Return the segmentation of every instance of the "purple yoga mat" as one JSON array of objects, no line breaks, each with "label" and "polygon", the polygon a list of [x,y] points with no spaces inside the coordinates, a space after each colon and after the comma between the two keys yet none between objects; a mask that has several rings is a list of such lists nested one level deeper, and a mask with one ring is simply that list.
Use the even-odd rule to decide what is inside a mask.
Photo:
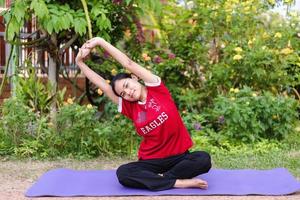
[{"label": "purple yoga mat", "polygon": [[207,181],[209,185],[208,190],[202,190],[197,188],[181,189],[173,189],[156,192],[140,189],[126,188],[119,184],[114,170],[93,170],[87,171],[83,170],[57,169],[49,171],[42,176],[25,194],[28,197],[55,196],[59,196],[63,197],[70,196],[119,196],[142,195],[226,195],[284,195],[291,194],[300,190],[300,184],[285,168],[276,168],[278,169],[266,170],[235,170],[213,169],[208,173],[198,176]]}]

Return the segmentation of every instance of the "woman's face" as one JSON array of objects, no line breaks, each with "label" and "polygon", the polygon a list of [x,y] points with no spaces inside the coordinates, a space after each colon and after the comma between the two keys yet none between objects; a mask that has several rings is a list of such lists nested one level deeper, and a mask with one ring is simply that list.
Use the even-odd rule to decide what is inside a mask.
[{"label": "woman's face", "polygon": [[115,84],[115,89],[117,93],[118,94],[124,99],[132,102],[137,101],[141,99],[142,87],[142,86],[136,79],[132,78],[124,78],[126,79],[121,79],[116,81]]}]

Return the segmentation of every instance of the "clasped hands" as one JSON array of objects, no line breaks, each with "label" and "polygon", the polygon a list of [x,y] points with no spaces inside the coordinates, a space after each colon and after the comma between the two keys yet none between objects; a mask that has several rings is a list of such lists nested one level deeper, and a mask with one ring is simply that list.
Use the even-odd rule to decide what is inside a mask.
[{"label": "clasped hands", "polygon": [[96,38],[93,38],[85,42],[79,49],[79,51],[77,55],[75,61],[77,62],[75,63],[81,62],[88,57],[88,56],[93,48],[100,45],[101,40],[103,40],[103,39],[99,37],[94,37]]}]

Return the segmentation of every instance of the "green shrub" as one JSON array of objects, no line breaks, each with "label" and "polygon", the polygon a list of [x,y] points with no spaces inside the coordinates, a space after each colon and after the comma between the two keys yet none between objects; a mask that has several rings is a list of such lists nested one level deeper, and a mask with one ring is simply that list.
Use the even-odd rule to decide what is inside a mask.
[{"label": "green shrub", "polygon": [[209,136],[205,135],[200,135],[193,137],[194,145],[193,149],[196,150],[204,150],[212,154],[223,155],[236,155],[241,154],[245,156],[256,155],[261,155],[270,152],[274,152],[282,150],[282,149],[284,145],[280,144],[277,140],[273,140],[263,139],[261,141],[257,141],[252,143],[235,143],[228,140],[224,140],[217,145],[212,144],[211,141],[210,134]]},{"label": "green shrub", "polygon": [[29,157],[44,158],[49,157],[52,155],[49,151],[49,145],[48,145],[51,140],[50,136],[54,134],[54,130],[51,126],[50,128],[48,122],[49,120],[47,116],[37,116],[34,122],[35,127],[34,132],[35,133],[31,135],[28,137],[21,138],[20,145],[14,147],[14,155],[18,157]]},{"label": "green shrub", "polygon": [[105,138],[108,144],[107,152],[114,155],[135,155],[140,141],[140,139],[136,133],[133,125],[131,121],[123,116],[120,116],[120,114],[118,114],[114,116],[112,120],[107,120],[101,121],[101,125],[99,128],[99,134],[101,138]]},{"label": "green shrub", "polygon": [[135,154],[139,143],[139,139],[135,132],[132,124],[129,120],[117,113],[116,105],[108,103],[106,109],[111,110],[99,120],[99,115],[92,105],[82,106],[75,104],[68,104],[61,107],[57,114],[56,118],[57,128],[50,122],[48,116],[41,116],[33,112],[32,109],[23,104],[19,99],[11,98],[4,102],[2,109],[2,119],[0,125],[0,155],[10,155],[20,157],[47,158],[56,157],[70,157],[85,158],[96,157],[100,155],[131,155]]},{"label": "green shrub", "polygon": [[[213,155],[218,156],[223,156],[234,155],[232,156],[241,155],[247,156],[262,155],[271,152],[277,152],[281,150],[286,147],[286,142],[281,142],[275,139],[262,139],[250,143],[246,142],[237,141],[220,132],[216,132],[204,117],[204,115],[196,114],[183,114],[183,119],[188,129],[191,134],[194,144],[192,150],[203,150],[208,152]],[[219,121],[224,119],[218,119]]]},{"label": "green shrub", "polygon": [[42,115],[45,114],[47,115],[50,111],[51,104],[54,100],[58,107],[62,106],[62,104],[66,90],[65,88],[53,94],[53,86],[48,81],[46,84],[42,82],[42,79],[36,75],[36,70],[28,60],[26,63],[29,67],[24,68],[23,77],[17,77],[16,92],[16,98],[20,99],[24,104],[31,108],[32,108],[33,112],[37,112]]},{"label": "green shrub", "polygon": [[129,120],[117,113],[116,105],[109,103],[107,103],[105,110],[109,110],[105,117],[99,119],[96,110],[89,105],[87,106],[81,106],[77,104],[70,104],[62,107],[57,116],[57,135],[52,138],[52,146],[56,147],[51,151],[56,155],[55,150],[59,151],[61,155],[69,155],[85,157],[95,157],[99,155],[131,155],[135,150],[138,142],[132,124]]},{"label": "green shrub", "polygon": [[[288,17],[284,18],[269,11],[275,4],[264,1],[208,1],[193,1],[190,9],[170,3],[164,5],[162,12],[157,21],[160,29],[156,39],[160,38],[159,44],[154,42],[150,45],[145,45],[143,51],[147,53],[151,59],[143,63],[163,78],[172,92],[174,98],[182,110],[186,108],[192,111],[200,111],[204,105],[212,105],[212,99],[233,87],[242,87],[246,85],[257,90],[271,91],[276,94],[287,92],[294,96],[295,89],[299,87],[299,39],[297,35],[300,29],[300,23],[299,13],[287,11]],[[166,52],[171,52],[176,55],[176,59],[166,59]],[[161,59],[157,60],[158,55]]]},{"label": "green shrub", "polygon": [[81,106],[77,104],[69,104],[62,107],[58,112],[56,117],[57,129],[57,134],[53,139],[53,145],[60,151],[62,155],[71,154],[75,155],[77,154],[85,156],[89,155],[91,156],[95,155],[99,155],[100,149],[98,149],[95,142],[97,141],[98,137],[96,130],[98,124],[98,120],[95,116],[96,110],[91,106]]},{"label": "green shrub", "polygon": [[[263,159],[268,157],[268,155],[273,156],[277,154],[282,156],[282,151],[289,151],[292,149],[299,149],[298,141],[299,136],[299,132],[291,131],[291,134],[287,135],[287,137],[280,141],[276,139],[267,139],[261,138],[253,142],[246,142],[238,141],[229,137],[221,132],[220,129],[213,129],[213,126],[209,120],[208,121],[207,113],[200,114],[196,113],[191,113],[183,112],[182,115],[183,120],[187,128],[191,134],[194,144],[192,150],[203,150],[209,152],[217,163],[213,163],[218,165],[220,164],[232,167],[239,165],[237,163],[239,159],[243,158],[242,167],[246,161],[251,162],[251,164],[247,163],[247,166],[255,165],[264,166]],[[217,118],[218,123],[225,123],[226,118]],[[277,161],[272,162],[275,167]]]},{"label": "green shrub", "polygon": [[286,137],[290,133],[294,131],[294,125],[297,119],[297,109],[299,105],[295,99],[283,96],[274,96],[269,92],[264,92],[260,94],[251,90],[250,88],[246,87],[242,90],[232,89],[228,96],[223,96],[219,95],[214,101],[214,104],[212,108],[207,110],[205,114],[212,128],[218,133],[227,137],[231,140],[240,140],[244,142],[252,142],[262,138],[271,139],[276,139],[280,140]]},{"label": "green shrub", "polygon": [[8,137],[4,132],[2,124],[1,123],[0,132],[0,156],[4,156],[13,154],[13,146],[11,141]]},{"label": "green shrub", "polygon": [[1,123],[4,136],[5,135],[6,135],[13,145],[18,146],[20,145],[22,138],[23,138],[35,135],[36,131],[36,118],[35,114],[30,108],[23,104],[23,102],[18,99],[14,98],[10,98],[10,99],[5,100],[2,106],[2,110]]},{"label": "green shrub", "polygon": [[0,155],[14,155],[20,157],[47,157],[46,138],[54,132],[48,125],[48,116],[40,116],[39,113],[34,113],[32,108],[30,108],[23,103],[21,99],[11,98],[4,101],[1,112],[2,118],[0,125]]}]

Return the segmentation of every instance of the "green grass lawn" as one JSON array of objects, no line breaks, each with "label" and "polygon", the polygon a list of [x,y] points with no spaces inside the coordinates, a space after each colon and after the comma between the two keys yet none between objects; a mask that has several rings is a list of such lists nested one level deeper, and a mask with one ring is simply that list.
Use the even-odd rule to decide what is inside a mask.
[{"label": "green grass lawn", "polygon": [[256,153],[256,149],[249,149],[249,151],[245,151],[245,149],[226,152],[219,151],[212,154],[212,159],[215,168],[238,169],[245,169],[249,168],[254,169],[262,169],[279,168],[283,167],[286,168],[295,176],[300,180],[300,132],[298,128],[297,131],[289,136],[281,142],[282,146],[281,148],[272,150],[272,148],[268,149],[266,148],[264,152]]},{"label": "green grass lawn", "polygon": [[223,154],[213,154],[212,157],[213,163],[215,168],[236,169],[263,169],[278,168],[282,167],[286,168],[295,176],[300,180],[300,150],[283,150],[285,151],[270,152],[258,155],[252,154],[254,155],[232,154],[227,155]]}]

